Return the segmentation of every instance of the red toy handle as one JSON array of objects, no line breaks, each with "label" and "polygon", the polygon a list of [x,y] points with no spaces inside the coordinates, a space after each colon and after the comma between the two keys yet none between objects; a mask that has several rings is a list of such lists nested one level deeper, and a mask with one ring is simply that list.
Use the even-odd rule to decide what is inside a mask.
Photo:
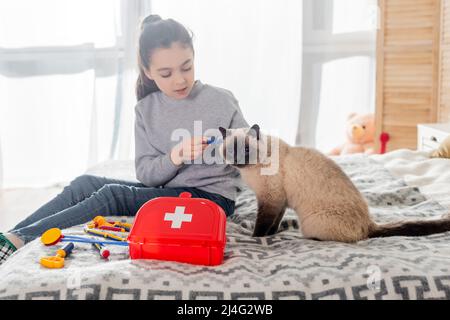
[{"label": "red toy handle", "polygon": [[192,196],[193,195],[189,192],[183,192],[178,196],[181,198],[191,198]]},{"label": "red toy handle", "polygon": [[384,132],[383,131],[380,135],[380,140],[381,144],[380,149],[380,154],[384,154],[386,151],[386,147],[388,140],[389,142],[390,137],[388,133]]}]

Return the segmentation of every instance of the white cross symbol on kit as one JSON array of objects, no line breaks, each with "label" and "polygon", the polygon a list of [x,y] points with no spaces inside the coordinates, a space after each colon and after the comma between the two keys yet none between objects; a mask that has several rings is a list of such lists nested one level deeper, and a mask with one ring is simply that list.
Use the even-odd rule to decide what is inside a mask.
[{"label": "white cross symbol on kit", "polygon": [[169,212],[165,213],[164,221],[172,221],[171,228],[177,228],[177,229],[181,228],[182,222],[191,222],[192,218],[192,214],[186,214],[184,213],[185,207],[181,206],[176,206],[174,214]]}]

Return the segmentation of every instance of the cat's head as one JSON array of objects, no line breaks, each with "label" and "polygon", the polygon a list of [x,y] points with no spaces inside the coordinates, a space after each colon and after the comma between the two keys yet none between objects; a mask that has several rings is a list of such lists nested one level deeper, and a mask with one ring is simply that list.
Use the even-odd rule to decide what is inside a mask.
[{"label": "cat's head", "polygon": [[219,129],[223,138],[223,142],[221,152],[226,164],[230,164],[239,168],[256,165],[257,164],[262,163],[265,158],[266,148],[264,141],[264,137],[260,131],[260,127],[256,124],[249,128],[245,128],[227,129],[219,126]]}]

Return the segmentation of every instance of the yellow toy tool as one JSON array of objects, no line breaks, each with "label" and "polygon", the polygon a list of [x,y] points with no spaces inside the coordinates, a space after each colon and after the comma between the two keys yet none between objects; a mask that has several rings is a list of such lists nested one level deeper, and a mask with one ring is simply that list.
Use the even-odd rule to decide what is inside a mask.
[{"label": "yellow toy tool", "polygon": [[115,227],[122,227],[128,229],[128,231],[131,229],[132,225],[133,224],[121,222],[119,221],[115,221],[114,224]]},{"label": "yellow toy tool", "polygon": [[50,256],[44,257],[40,259],[40,264],[45,267],[48,268],[60,268],[64,267],[64,263],[65,257],[69,256],[72,251],[75,245],[71,242],[66,244],[63,248],[57,250],[57,252],[56,256]]},{"label": "yellow toy tool", "polygon": [[86,225],[90,229],[96,228],[106,230],[125,232],[129,232],[132,226],[132,224],[118,221],[108,221],[102,216],[96,216],[91,222]]},{"label": "yellow toy tool", "polygon": [[95,226],[95,227],[99,227],[104,226],[114,227],[114,225],[108,222],[104,217],[100,216],[96,216],[92,221]]},{"label": "yellow toy tool", "polygon": [[125,238],[120,237],[114,234],[108,233],[93,229],[86,228],[83,230],[87,233],[106,238],[112,239],[118,241],[127,241],[127,239]]}]

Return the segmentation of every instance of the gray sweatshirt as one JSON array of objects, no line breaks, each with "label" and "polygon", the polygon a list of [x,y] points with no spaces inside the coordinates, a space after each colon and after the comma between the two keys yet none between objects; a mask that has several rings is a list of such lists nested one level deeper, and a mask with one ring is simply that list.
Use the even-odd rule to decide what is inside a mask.
[{"label": "gray sweatshirt", "polygon": [[[138,102],[135,108],[135,157],[136,177],[140,182],[149,187],[194,187],[209,192],[218,194],[235,201],[237,188],[241,186],[242,181],[238,170],[230,165],[220,164],[184,164],[177,166],[170,160],[170,152],[175,145],[182,141],[180,137],[176,142],[171,139],[172,131],[181,128],[188,130],[191,137],[202,135],[209,129],[217,129],[221,126],[225,128],[233,128],[250,127],[243,116],[236,99],[230,91],[210,85],[203,84],[197,79],[188,97],[178,100],[172,98],[159,91],[150,94]],[[194,132],[194,121],[201,121],[202,132]]]}]

